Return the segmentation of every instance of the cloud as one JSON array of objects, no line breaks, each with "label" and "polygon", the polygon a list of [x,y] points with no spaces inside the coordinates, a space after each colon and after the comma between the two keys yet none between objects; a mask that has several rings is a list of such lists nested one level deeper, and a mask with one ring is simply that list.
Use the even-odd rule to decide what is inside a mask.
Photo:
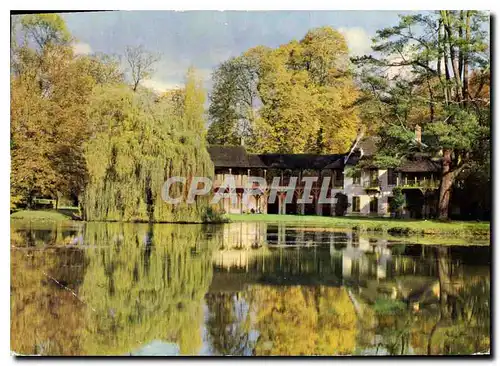
[{"label": "cloud", "polygon": [[146,79],[141,81],[141,85],[156,92],[161,93],[162,93],[168,90],[176,89],[181,87],[181,85],[176,83],[166,82],[156,79]]},{"label": "cloud", "polygon": [[349,48],[349,52],[351,56],[359,56],[367,54],[371,52],[371,43],[372,45],[371,37],[366,31],[366,30],[360,27],[342,28],[337,29],[342,33],[346,39]]},{"label": "cloud", "polygon": [[[399,78],[410,80],[415,76],[413,72],[412,66],[393,66],[388,68],[385,72],[385,76],[390,79]],[[411,47],[414,43],[413,41],[405,46],[401,54],[393,54],[387,57],[387,59],[390,63],[395,64],[403,63],[405,61],[413,59],[414,53]]]},{"label": "cloud", "polygon": [[78,43],[73,44],[73,49],[76,55],[87,55],[92,53],[93,51],[90,45],[86,43],[80,42],[76,42]]},{"label": "cloud", "polygon": [[[275,48],[294,39],[299,40],[311,29],[326,26],[330,26],[343,32],[347,40],[351,57],[370,52],[371,37],[377,30],[398,22],[398,12],[384,11],[263,11],[256,12],[242,11],[111,11],[107,12],[63,13],[63,17],[67,22],[68,27],[74,37],[89,43],[93,50],[109,54],[123,54],[127,45],[142,45],[149,51],[162,53],[163,57],[156,67],[156,72],[146,84],[159,89],[174,83],[182,85],[187,68],[192,65],[200,70],[211,70],[228,58],[239,55],[247,49],[260,45]],[[209,73],[203,72],[204,86],[209,90],[211,83]]]}]

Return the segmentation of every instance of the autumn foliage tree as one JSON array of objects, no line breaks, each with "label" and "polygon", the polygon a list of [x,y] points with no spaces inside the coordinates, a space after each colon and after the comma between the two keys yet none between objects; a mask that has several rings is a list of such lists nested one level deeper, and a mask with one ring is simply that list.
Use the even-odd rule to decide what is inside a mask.
[{"label": "autumn foliage tree", "polygon": [[20,28],[22,40],[13,44],[11,66],[11,146],[12,164],[11,187],[13,196],[20,196],[29,204],[35,195],[56,197],[61,194],[76,196],[82,190],[85,179],[85,163],[83,159],[82,144],[88,133],[88,125],[86,117],[86,103],[97,80],[87,70],[91,61],[87,58],[74,55],[70,42],[71,38],[62,19],[56,14],[40,14],[26,16],[20,20]]},{"label": "autumn foliage tree", "polygon": [[354,104],[358,94],[350,67],[347,45],[343,36],[337,31],[329,27],[310,30],[301,41],[294,40],[275,49],[260,46],[250,49],[238,57],[225,61],[215,71],[212,77],[214,85],[210,98],[209,114],[211,123],[208,134],[208,143],[232,145],[240,144],[242,140],[249,141],[248,148],[256,152],[323,153],[343,152],[349,147],[356,134],[359,121],[357,108]]}]

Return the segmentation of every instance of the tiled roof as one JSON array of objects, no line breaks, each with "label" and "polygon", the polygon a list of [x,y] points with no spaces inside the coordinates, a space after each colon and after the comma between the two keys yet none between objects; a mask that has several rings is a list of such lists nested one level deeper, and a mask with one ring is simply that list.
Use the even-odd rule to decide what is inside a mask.
[{"label": "tiled roof", "polygon": [[243,146],[211,146],[207,148],[215,167],[235,167],[248,168],[250,164],[248,160],[248,156],[246,151]]},{"label": "tiled roof", "polygon": [[344,157],[344,154],[331,154],[327,155],[305,154],[263,154],[258,155],[268,168],[285,169],[323,169],[327,166]]},{"label": "tiled roof", "polygon": [[[313,169],[317,170],[326,169],[344,169],[344,154],[330,154],[326,155],[308,154],[249,154],[243,146],[211,146],[207,149],[216,168],[257,168],[280,169]],[[408,173],[429,172],[438,172],[441,166],[439,161],[433,160],[427,156],[414,154],[416,155],[409,159],[395,170]],[[377,138],[370,137],[362,139],[357,146],[363,151],[363,155],[362,159],[369,159],[376,151]],[[360,158],[360,154],[356,152],[349,156],[347,164],[352,165],[356,164]]]},{"label": "tiled roof", "polygon": [[243,146],[211,146],[207,148],[215,167],[223,168],[265,168],[266,166],[261,160],[259,156],[254,154],[248,154],[246,150]]},{"label": "tiled roof", "polygon": [[[327,166],[331,166],[334,163],[338,165],[342,163],[338,168],[342,168],[343,164],[343,154],[319,155],[313,154],[249,154],[243,146],[211,146],[207,149],[216,168],[227,168],[231,167],[238,168],[299,169],[323,169]],[[334,169],[332,166],[327,169]]]},{"label": "tiled roof", "polygon": [[434,172],[439,172],[441,168],[441,162],[432,160],[430,158],[426,158],[422,157],[422,158],[408,160],[404,162],[401,166],[395,169],[397,171],[408,173]]},{"label": "tiled roof", "polygon": [[340,158],[339,158],[331,163],[324,167],[324,169],[343,169],[344,167],[344,155],[341,155]]},{"label": "tiled roof", "polygon": [[267,167],[265,163],[262,160],[259,155],[253,154],[248,154],[248,160],[251,168],[265,168]]}]

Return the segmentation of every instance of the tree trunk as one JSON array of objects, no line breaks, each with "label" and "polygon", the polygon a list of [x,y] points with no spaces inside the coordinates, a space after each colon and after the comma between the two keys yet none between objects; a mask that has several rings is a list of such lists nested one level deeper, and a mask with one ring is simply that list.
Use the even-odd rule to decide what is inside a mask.
[{"label": "tree trunk", "polygon": [[448,220],[448,213],[450,197],[451,189],[453,182],[453,176],[452,172],[450,168],[451,162],[451,150],[446,148],[443,152],[442,177],[441,180],[439,197],[438,212],[440,220]]},{"label": "tree trunk", "polygon": [[34,205],[33,201],[34,199],[34,193],[35,192],[31,191],[28,193],[27,202],[27,209],[29,210],[33,209]]},{"label": "tree trunk", "polygon": [[[459,46],[458,51],[458,69],[461,76],[462,78],[463,76],[463,70],[465,54],[463,46]],[[464,15],[464,10],[463,12],[461,9],[459,18],[458,35],[459,40],[464,40],[464,24],[465,20]]]},{"label": "tree trunk", "polygon": [[466,49],[464,53],[463,77],[463,95],[464,105],[467,106],[469,98],[469,60],[470,38],[470,11],[467,11],[466,14],[465,35],[465,39]]},{"label": "tree trunk", "polygon": [[455,98],[456,101],[460,101],[462,94],[462,82],[459,67],[459,63],[457,51],[456,52],[453,36],[452,24],[451,13],[447,11],[443,11],[442,13],[444,17],[443,22],[446,35],[446,40],[448,44],[449,50],[449,54],[451,65],[453,71],[456,89]]}]

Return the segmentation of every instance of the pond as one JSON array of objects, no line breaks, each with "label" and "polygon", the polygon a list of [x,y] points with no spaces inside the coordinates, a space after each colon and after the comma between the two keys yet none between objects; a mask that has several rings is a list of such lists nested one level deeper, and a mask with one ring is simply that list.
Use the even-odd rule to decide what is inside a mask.
[{"label": "pond", "polygon": [[354,231],[341,231],[317,227],[262,223],[235,223],[219,225],[135,224],[106,223],[40,224],[13,222],[11,228],[11,350],[21,355],[234,355],[238,356],[305,355],[421,355],[486,353],[490,351],[490,246],[438,246],[413,244],[382,237],[371,237]]}]

